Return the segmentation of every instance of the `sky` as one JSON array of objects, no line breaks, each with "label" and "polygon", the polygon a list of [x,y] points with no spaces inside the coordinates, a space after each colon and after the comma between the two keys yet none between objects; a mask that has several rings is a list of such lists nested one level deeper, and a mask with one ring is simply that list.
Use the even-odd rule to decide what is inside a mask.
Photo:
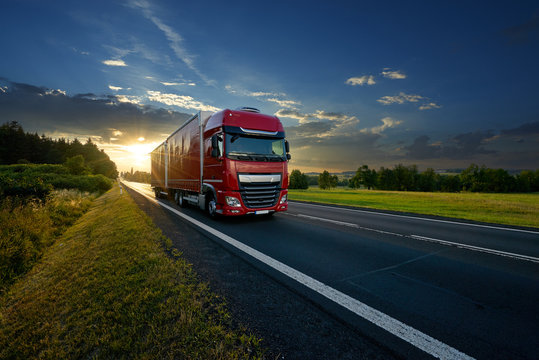
[{"label": "sky", "polygon": [[18,121],[25,130],[56,138],[91,139],[115,161],[120,171],[137,170],[150,171],[149,152],[195,112],[249,106],[281,118],[293,155],[288,168],[306,172],[354,170],[364,164],[374,168],[416,164],[420,170],[465,168],[474,163],[494,168],[517,169],[539,169],[539,1],[500,2],[496,1],[383,1],[175,1],[171,0],[73,1],[3,0],[0,6],[0,123]]}]

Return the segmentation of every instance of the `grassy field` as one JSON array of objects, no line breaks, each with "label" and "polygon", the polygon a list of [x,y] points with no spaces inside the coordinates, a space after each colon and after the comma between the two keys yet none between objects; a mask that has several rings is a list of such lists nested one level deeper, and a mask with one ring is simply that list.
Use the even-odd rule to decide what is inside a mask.
[{"label": "grassy field", "polygon": [[262,352],[259,341],[244,330],[232,330],[231,319],[222,300],[211,293],[207,285],[199,282],[191,267],[169,248],[170,242],[137,207],[127,193],[120,194],[118,186],[95,200],[88,212],[84,215],[45,251],[43,258],[23,277],[17,280],[0,299],[0,359],[62,358],[148,358],[213,359],[260,359]]},{"label": "grassy field", "polygon": [[289,200],[295,200],[335,204],[396,211],[450,217],[485,222],[511,225],[535,227],[539,228],[539,193],[517,194],[456,193],[399,192],[389,191],[361,190],[344,189],[322,190],[315,188],[311,188],[307,190],[289,190]]}]

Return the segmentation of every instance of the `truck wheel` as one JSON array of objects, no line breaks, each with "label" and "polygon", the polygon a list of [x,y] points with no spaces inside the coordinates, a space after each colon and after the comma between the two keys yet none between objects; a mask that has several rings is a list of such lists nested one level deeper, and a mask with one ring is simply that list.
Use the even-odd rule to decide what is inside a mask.
[{"label": "truck wheel", "polygon": [[212,193],[210,193],[206,196],[208,196],[207,202],[206,204],[207,212],[210,218],[211,218],[215,219],[217,216],[218,215],[216,211],[216,202],[215,198]]},{"label": "truck wheel", "polygon": [[155,198],[157,198],[157,200],[160,196],[160,192],[158,188],[154,188]]},{"label": "truck wheel", "polygon": [[187,205],[187,203],[184,198],[184,193],[183,191],[179,191],[178,195],[177,202],[180,207],[185,208]]}]

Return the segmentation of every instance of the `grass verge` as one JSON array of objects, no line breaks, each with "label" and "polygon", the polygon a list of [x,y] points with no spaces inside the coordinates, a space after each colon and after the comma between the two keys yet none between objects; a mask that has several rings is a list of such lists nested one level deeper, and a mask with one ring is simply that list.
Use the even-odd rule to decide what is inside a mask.
[{"label": "grass verge", "polygon": [[125,192],[121,196],[118,187],[114,188],[94,201],[92,208],[61,236],[45,253],[42,260],[25,276],[17,281],[0,300],[0,359],[34,358],[160,358],[205,359],[245,359],[260,358],[262,352],[258,339],[242,330],[231,330],[231,319],[222,300],[211,293],[206,284],[200,283],[189,265],[176,255],[172,259],[163,249],[171,244]]},{"label": "grass verge", "polygon": [[530,227],[539,227],[539,193],[517,194],[457,193],[406,192],[343,189],[322,190],[313,188],[306,190],[289,190],[289,200],[295,200],[325,203],[413,213],[464,219],[483,222]]},{"label": "grass verge", "polygon": [[20,276],[27,272],[41,257],[45,249],[54,243],[54,240],[88,210],[96,194],[83,193],[76,190],[55,190],[43,201],[35,199],[23,199],[16,197],[0,198],[0,295]]}]

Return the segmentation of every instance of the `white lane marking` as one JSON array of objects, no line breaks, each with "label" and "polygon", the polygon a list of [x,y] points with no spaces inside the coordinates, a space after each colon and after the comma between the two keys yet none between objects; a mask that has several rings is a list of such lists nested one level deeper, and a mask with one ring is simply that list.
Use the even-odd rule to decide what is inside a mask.
[{"label": "white lane marking", "polygon": [[411,235],[408,237],[418,240],[437,243],[439,244],[475,251],[497,255],[516,259],[521,260],[539,263],[539,258],[535,257],[529,256],[513,253],[497,250],[490,249],[476,246],[453,242],[432,238],[416,235]]},{"label": "white lane marking", "polygon": [[487,228],[491,229],[500,230],[520,232],[534,234],[539,235],[539,231],[535,231],[512,228],[499,227],[490,225],[473,224],[469,223],[463,223],[455,221],[425,218],[413,216],[392,214],[356,209],[352,209],[327,205],[322,205],[306,203],[298,202],[289,200],[289,202],[292,202],[296,205],[331,208],[333,209],[342,210],[365,213],[372,215],[376,215],[394,217],[405,218],[417,220],[436,222],[475,227]]},{"label": "white lane marking", "polygon": [[353,223],[343,222],[340,221],[323,218],[306,215],[302,214],[299,214],[295,215],[291,214],[289,215],[300,217],[316,220],[326,222],[333,223],[338,225],[342,225],[350,227],[359,228],[359,225]]},{"label": "white lane marking", "polygon": [[437,358],[444,359],[473,359],[473,358],[446,344],[418,330],[345,294],[262,253],[215,229],[147,195],[143,192],[135,188],[133,189],[138,192],[149,200],[157,204],[215,236],[292,279],[363,318],[427,353]]},{"label": "white lane marking", "polygon": [[294,214],[285,212],[284,215],[291,216],[301,217],[320,221],[333,223],[338,225],[342,225],[352,227],[363,230],[371,231],[384,234],[396,236],[404,237],[405,235],[400,234],[366,227],[361,226],[357,224],[345,222],[324,218],[301,214]]},{"label": "white lane marking", "polygon": [[418,235],[407,235],[379,230],[361,226],[357,224],[311,216],[310,215],[285,213],[286,215],[299,217],[342,225],[356,228],[362,230],[371,231],[384,234],[402,237],[412,238],[411,239],[431,242],[441,244],[443,245],[456,247],[468,250],[492,254],[494,255],[508,257],[515,259],[539,263],[539,258],[530,256],[486,248],[443,240],[426,237]]}]

